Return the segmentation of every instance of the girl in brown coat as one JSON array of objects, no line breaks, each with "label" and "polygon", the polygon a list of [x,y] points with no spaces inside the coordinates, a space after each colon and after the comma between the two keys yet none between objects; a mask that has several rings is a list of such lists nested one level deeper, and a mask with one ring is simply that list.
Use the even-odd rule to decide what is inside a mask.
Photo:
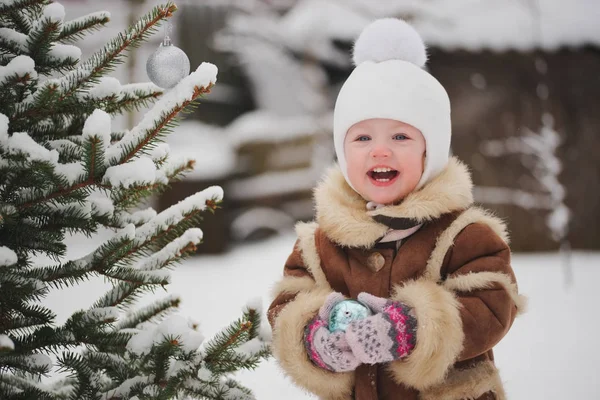
[{"label": "girl in brown coat", "polygon": [[[365,29],[355,44],[354,60],[357,65],[339,93],[334,112],[334,140],[338,161],[315,190],[316,222],[297,224],[298,240],[284,267],[284,276],[275,289],[275,298],[267,313],[273,329],[273,354],[295,383],[323,399],[389,400],[414,400],[505,399],[492,351],[524,307],[510,264],[510,251],[504,223],[483,210],[473,206],[471,179],[466,167],[456,159],[448,157],[450,141],[450,105],[446,92],[437,80],[422,69],[426,59],[425,48],[416,31],[399,19],[385,19],[374,22]],[[350,322],[346,330],[336,331],[329,323],[330,314],[343,299],[357,299],[370,309],[370,316]]]}]

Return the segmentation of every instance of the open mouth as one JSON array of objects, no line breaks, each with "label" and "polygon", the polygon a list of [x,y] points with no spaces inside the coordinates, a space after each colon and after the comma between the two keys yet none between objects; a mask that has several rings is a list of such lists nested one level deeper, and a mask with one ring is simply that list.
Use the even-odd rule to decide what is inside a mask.
[{"label": "open mouth", "polygon": [[388,167],[377,167],[367,172],[367,175],[374,181],[378,183],[385,183],[393,181],[397,177],[399,173],[398,171]]}]

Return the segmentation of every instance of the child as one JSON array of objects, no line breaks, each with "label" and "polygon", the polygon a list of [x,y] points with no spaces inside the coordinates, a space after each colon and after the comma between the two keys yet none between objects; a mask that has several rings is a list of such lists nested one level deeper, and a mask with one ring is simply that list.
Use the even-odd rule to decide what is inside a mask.
[{"label": "child", "polygon": [[[503,338],[524,306],[510,264],[510,251],[505,226],[500,220],[473,205],[471,177],[466,167],[449,153],[451,130],[449,97],[439,82],[421,68],[426,60],[425,47],[417,32],[399,19],[381,19],[368,26],[355,43],[354,61],[357,66],[339,92],[334,112],[334,142],[338,161],[315,190],[316,222],[297,224],[298,240],[285,265],[284,276],[275,289],[275,298],[267,313],[273,329],[273,354],[293,382],[323,399],[353,399],[360,400],[393,399],[411,400],[440,399],[505,399],[504,393],[491,349]],[[327,322],[332,308],[343,299],[357,299],[371,309],[372,315],[351,323],[345,331],[331,333]]]}]

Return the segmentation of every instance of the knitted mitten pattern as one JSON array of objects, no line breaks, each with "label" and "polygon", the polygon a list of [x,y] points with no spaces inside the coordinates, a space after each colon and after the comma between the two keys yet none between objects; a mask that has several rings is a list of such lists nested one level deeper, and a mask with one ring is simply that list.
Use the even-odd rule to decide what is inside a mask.
[{"label": "knitted mitten pattern", "polygon": [[305,346],[309,359],[318,366],[329,371],[336,372],[345,372],[354,370],[360,363],[353,354],[346,340],[345,332],[339,332],[331,333],[328,328],[328,322],[329,314],[334,305],[346,298],[342,294],[335,292],[330,294],[316,316],[306,325],[304,335]]},{"label": "knitted mitten pattern", "polygon": [[370,306],[375,315],[351,323],[346,332],[346,339],[353,353],[360,362],[370,364],[388,362],[406,357],[410,354],[416,343],[416,328],[417,322],[415,317],[411,315],[411,308],[405,304],[378,297],[362,292],[358,297],[360,301]]}]

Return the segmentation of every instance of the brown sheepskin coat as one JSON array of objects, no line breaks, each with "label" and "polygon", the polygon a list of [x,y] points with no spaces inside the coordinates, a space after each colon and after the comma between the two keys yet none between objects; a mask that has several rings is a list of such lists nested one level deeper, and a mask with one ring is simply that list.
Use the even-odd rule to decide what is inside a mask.
[{"label": "brown sheepskin coat", "polygon": [[[389,400],[417,400],[504,399],[505,395],[494,361],[492,349],[509,330],[516,316],[524,307],[524,298],[519,295],[511,264],[506,229],[503,222],[481,209],[473,206],[471,179],[467,167],[452,157],[445,170],[421,189],[408,195],[400,204],[367,211],[365,201],[348,186],[337,166],[331,169],[315,191],[317,222],[297,224],[298,239],[285,265],[283,276],[274,289],[274,299],[267,313],[273,329],[273,353],[280,366],[297,385],[324,399]],[[403,302],[413,307],[418,321],[416,347],[407,358],[384,364],[362,365],[354,372],[334,373],[321,369],[309,360],[303,342],[304,327],[316,314],[328,294],[336,290],[353,299],[362,291]],[[398,250],[374,245],[388,228],[372,218],[377,215],[398,218],[407,218],[424,224],[417,232],[404,240]]]}]

